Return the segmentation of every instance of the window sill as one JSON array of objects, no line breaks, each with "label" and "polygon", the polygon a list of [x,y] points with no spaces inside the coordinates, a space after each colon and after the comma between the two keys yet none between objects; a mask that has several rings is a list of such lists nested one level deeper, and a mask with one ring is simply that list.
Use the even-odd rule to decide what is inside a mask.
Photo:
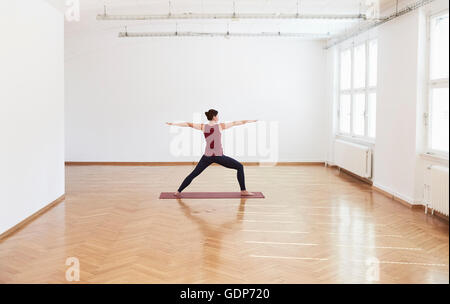
[{"label": "window sill", "polygon": [[427,153],[423,153],[419,155],[423,158],[423,159],[446,165],[448,166],[449,164],[449,158],[447,157],[435,154]]},{"label": "window sill", "polygon": [[335,137],[335,139],[337,139],[350,142],[352,143],[359,144],[370,147],[372,147],[375,145],[375,141],[370,139],[357,137],[346,135],[336,134]]}]

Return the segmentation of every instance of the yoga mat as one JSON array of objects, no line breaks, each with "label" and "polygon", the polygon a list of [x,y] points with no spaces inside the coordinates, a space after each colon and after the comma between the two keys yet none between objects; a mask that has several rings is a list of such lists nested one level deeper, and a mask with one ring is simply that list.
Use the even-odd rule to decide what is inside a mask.
[{"label": "yoga mat", "polygon": [[175,196],[174,192],[161,192],[159,199],[177,199],[181,198],[198,199],[219,199],[242,198],[249,198],[247,199],[256,198],[265,198],[261,192],[251,192],[255,194],[251,196],[243,196],[238,192],[182,192],[179,196]]}]

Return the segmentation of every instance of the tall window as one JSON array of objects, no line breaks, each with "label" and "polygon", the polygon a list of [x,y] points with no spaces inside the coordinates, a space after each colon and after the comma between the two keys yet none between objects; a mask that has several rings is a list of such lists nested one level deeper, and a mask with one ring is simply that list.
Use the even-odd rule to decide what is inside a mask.
[{"label": "tall window", "polygon": [[375,138],[376,118],[376,98],[377,76],[377,40],[370,40],[356,46],[343,50],[340,54],[339,101],[339,134],[348,135],[364,138]]},{"label": "tall window", "polygon": [[429,152],[437,154],[444,154],[448,156],[449,150],[449,14],[447,10],[446,12],[430,17],[430,43],[429,52],[430,56],[429,75],[429,85],[428,142],[428,148]]}]

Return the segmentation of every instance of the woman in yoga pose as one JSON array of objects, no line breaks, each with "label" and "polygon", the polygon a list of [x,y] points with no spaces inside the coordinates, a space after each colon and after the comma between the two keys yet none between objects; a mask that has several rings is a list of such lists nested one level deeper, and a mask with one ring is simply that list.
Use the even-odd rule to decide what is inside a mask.
[{"label": "woman in yoga pose", "polygon": [[204,134],[206,141],[206,148],[204,154],[195,168],[192,173],[188,175],[175,193],[178,196],[192,181],[196,177],[212,163],[216,163],[228,168],[237,170],[237,177],[241,191],[241,195],[246,196],[250,196],[254,194],[247,191],[245,185],[245,181],[243,165],[234,159],[224,155],[221,140],[221,131],[230,128],[234,126],[243,125],[247,123],[256,122],[256,120],[248,120],[236,121],[228,123],[218,123],[219,120],[218,115],[218,111],[211,109],[205,114],[209,122],[208,124],[198,124],[186,122],[180,123],[166,123],[169,125],[184,127],[190,127],[194,129],[201,130]]}]

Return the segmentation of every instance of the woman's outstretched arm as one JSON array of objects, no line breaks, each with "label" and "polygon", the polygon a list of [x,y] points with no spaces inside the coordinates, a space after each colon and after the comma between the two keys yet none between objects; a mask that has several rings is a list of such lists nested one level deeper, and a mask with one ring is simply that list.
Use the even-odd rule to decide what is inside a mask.
[{"label": "woman's outstretched arm", "polygon": [[257,120],[243,120],[239,121],[235,121],[226,123],[221,123],[221,127],[223,130],[226,129],[230,128],[234,126],[244,125],[245,124],[250,123],[257,122]]},{"label": "woman's outstretched arm", "polygon": [[171,123],[167,122],[166,124],[172,126],[186,127],[190,127],[198,130],[202,130],[203,128],[203,124],[197,123],[184,122],[176,123]]}]

